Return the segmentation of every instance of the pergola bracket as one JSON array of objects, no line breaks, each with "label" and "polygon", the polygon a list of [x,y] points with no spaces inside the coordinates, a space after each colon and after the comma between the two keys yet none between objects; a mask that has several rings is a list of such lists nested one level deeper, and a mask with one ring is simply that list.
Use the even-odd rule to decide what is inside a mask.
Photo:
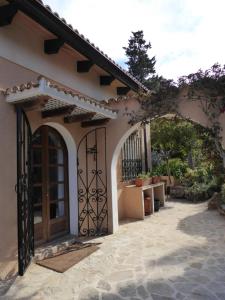
[{"label": "pergola bracket", "polygon": [[98,119],[87,121],[85,121],[81,123],[81,127],[86,128],[86,127],[101,126],[105,125],[111,120],[108,118],[104,118],[102,119]]},{"label": "pergola bracket", "polygon": [[76,115],[73,115],[65,116],[64,121],[64,123],[69,123],[67,124],[81,122],[85,121],[88,121],[92,119],[92,118],[97,114],[93,112],[89,112],[87,113],[80,114]]},{"label": "pergola bracket", "polygon": [[42,111],[42,118],[55,117],[64,115],[69,114],[71,113],[76,106],[75,105],[72,105],[68,106],[60,107],[50,110],[48,110]]}]

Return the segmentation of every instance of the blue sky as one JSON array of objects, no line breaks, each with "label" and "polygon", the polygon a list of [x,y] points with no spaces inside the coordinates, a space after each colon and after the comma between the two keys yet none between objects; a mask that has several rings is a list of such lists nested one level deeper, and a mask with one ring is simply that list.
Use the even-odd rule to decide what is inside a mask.
[{"label": "blue sky", "polygon": [[200,68],[204,69],[209,68],[215,61],[225,65],[225,44],[224,40],[225,26],[225,0],[112,0],[44,0],[44,3],[47,4],[69,23],[93,42],[102,50],[124,67],[126,59],[122,46],[126,46],[132,31],[143,30],[146,40],[151,42],[152,48],[149,53],[149,56],[156,56],[157,63],[156,66],[157,73],[167,78],[172,78],[176,80],[179,76],[185,75],[196,71]]}]

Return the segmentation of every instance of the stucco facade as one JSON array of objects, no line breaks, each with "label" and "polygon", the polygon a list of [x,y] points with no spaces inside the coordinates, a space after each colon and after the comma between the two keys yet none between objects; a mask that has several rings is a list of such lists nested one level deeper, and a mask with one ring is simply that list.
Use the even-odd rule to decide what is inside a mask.
[{"label": "stucco facade", "polygon": [[[33,134],[40,126],[44,125],[54,128],[62,136],[68,151],[68,177],[69,211],[69,233],[78,235],[78,204],[77,169],[77,148],[80,141],[89,131],[101,127],[95,125],[82,129],[80,122],[68,124],[64,122],[64,116],[43,118],[41,111],[41,97],[36,95],[38,105],[29,107],[23,105],[22,93],[27,93],[22,89],[17,92],[15,87],[28,82],[37,82],[40,75],[50,82],[74,94],[78,93],[80,98],[90,111],[92,106],[98,109],[96,102],[118,97],[117,88],[126,86],[116,77],[111,84],[101,85],[99,81],[100,77],[110,75],[95,63],[88,72],[82,73],[77,72],[76,67],[78,61],[88,59],[65,43],[56,54],[49,55],[43,52],[44,41],[55,38],[55,35],[23,13],[18,9],[11,23],[0,27],[0,91],[0,129],[2,140],[0,163],[1,168],[0,193],[0,279],[10,278],[18,272],[18,214],[16,186],[17,180],[17,129],[16,100],[23,107]],[[108,233],[116,232],[118,225],[117,184],[116,167],[121,148],[126,138],[135,128],[131,129],[128,123],[128,117],[124,115],[125,106],[115,108],[119,113],[104,125],[106,129],[106,168],[104,175],[107,179]],[[137,101],[131,100],[129,107],[137,106]],[[99,147],[103,147],[103,137],[99,136]],[[94,104],[89,100],[82,99],[94,99]],[[104,114],[104,109],[99,108]]]},{"label": "stucco facade", "polygon": [[[17,136],[17,120],[16,107],[23,107],[33,134],[37,129],[44,125],[55,129],[61,136],[65,143],[68,154],[68,190],[69,212],[69,233],[79,235],[79,223],[78,216],[79,206],[77,149],[82,138],[91,131],[103,126],[106,131],[106,142],[103,134],[98,137],[99,149],[95,152],[91,149],[86,149],[79,158],[81,164],[89,159],[87,153],[91,154],[92,163],[97,161],[95,156],[101,155],[101,150],[106,146],[105,156],[98,162],[106,180],[108,220],[108,233],[114,233],[119,225],[119,218],[123,218],[123,193],[122,186],[118,181],[118,174],[121,169],[120,163],[121,148],[128,137],[139,128],[140,124],[130,126],[128,122],[130,118],[128,112],[139,111],[140,103],[136,100],[133,91],[136,84],[140,90],[144,87],[124,71],[117,68],[112,61],[104,56],[99,49],[93,48],[93,56],[96,60],[90,70],[81,73],[77,71],[77,62],[88,59],[65,41],[56,54],[45,54],[44,49],[44,41],[57,38],[56,34],[47,29],[31,18],[28,13],[20,12],[25,8],[18,5],[15,15],[9,23],[2,23],[0,29],[0,91],[0,135],[2,139],[1,143],[0,168],[0,268],[0,279],[5,279],[18,273],[18,221],[17,190],[16,186],[18,161],[17,156],[18,151]],[[82,126],[82,122],[65,122],[64,115],[43,117],[43,104],[53,100],[53,112],[59,111],[60,107],[56,107],[54,103],[60,103],[64,105],[73,105],[73,109],[81,116],[91,114],[98,117],[87,127]],[[181,100],[179,109],[181,114],[203,125],[207,125],[207,121],[197,103],[188,103]],[[127,88],[131,91],[126,100],[116,101],[118,97],[118,87]],[[45,10],[40,1],[24,1],[25,4]],[[112,76],[112,82],[104,85],[100,84],[100,76]],[[147,151],[150,157],[150,135],[148,131]],[[98,126],[98,120],[106,121],[104,125]],[[64,25],[58,18],[55,22]],[[32,86],[26,82],[37,82]],[[108,99],[116,99],[107,104]],[[107,160],[105,170],[103,160]],[[41,84],[46,83],[45,90]],[[88,49],[90,43],[86,41]],[[113,75],[108,70],[112,70]],[[93,165],[89,165],[90,170]],[[101,64],[102,59],[105,63]],[[118,73],[118,77],[114,75]]]}]

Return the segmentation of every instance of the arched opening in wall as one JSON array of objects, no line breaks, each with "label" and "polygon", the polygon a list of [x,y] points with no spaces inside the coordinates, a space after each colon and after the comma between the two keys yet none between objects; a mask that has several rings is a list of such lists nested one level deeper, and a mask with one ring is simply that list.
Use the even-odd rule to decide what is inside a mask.
[{"label": "arched opening in wall", "polygon": [[68,171],[68,153],[66,145],[61,135],[53,128],[45,125],[38,128],[33,135],[32,142],[32,153],[33,157],[32,176],[33,203],[34,223],[34,235],[35,243],[38,244],[44,243],[69,232],[69,220]]},{"label": "arched opening in wall", "polygon": [[77,207],[76,176],[76,147],[73,138],[66,128],[59,124],[50,122],[40,127],[34,132],[32,141],[33,155],[33,192],[34,214],[34,232],[35,244],[39,245],[47,241],[52,240],[69,232],[73,234],[77,234]]},{"label": "arched opening in wall", "polygon": [[[147,149],[143,147],[144,152],[142,156],[146,156],[149,161],[153,161],[153,169],[149,163],[149,168],[136,169],[135,160],[141,157],[135,157],[136,143],[131,144],[135,139],[134,137],[139,129],[140,123],[134,126],[122,137],[115,150],[112,162],[112,196],[114,216],[113,217],[115,231],[121,221],[125,219],[144,219],[146,214],[150,214],[154,212],[156,205],[153,200],[155,197],[158,201],[158,206],[164,205],[166,199],[165,192],[173,189],[174,184],[178,187],[175,194],[183,190],[183,195],[190,201],[201,201],[205,198],[212,196],[212,193],[219,190],[224,177],[222,160],[215,148],[214,139],[212,132],[201,125],[188,119],[175,117],[171,115],[166,115],[151,120],[152,127],[147,138],[149,141]],[[149,187],[149,191],[143,192],[146,187],[131,188],[129,196],[125,196],[125,191],[128,190],[128,186],[134,186],[134,180],[137,174],[150,169],[148,185],[154,184],[165,186],[163,187]],[[157,135],[161,135],[161,139],[158,144],[175,148],[170,152],[166,149],[161,149],[161,153],[158,152],[156,139]],[[152,203],[148,213],[145,210],[144,197],[151,198]],[[159,121],[158,130],[155,135],[153,131],[153,123]],[[161,125],[166,120],[166,126]],[[167,124],[171,122],[174,126]],[[137,203],[139,201],[142,207]],[[148,147],[153,143],[152,147]],[[136,202],[137,197],[140,198]],[[131,201],[133,207],[130,206]],[[168,171],[168,164],[170,169]]]},{"label": "arched opening in wall", "polygon": [[123,205],[122,201],[123,188],[124,186],[132,183],[135,175],[142,169],[143,165],[143,150],[142,152],[143,144],[143,131],[139,122],[133,126],[122,136],[117,145],[114,152],[111,165],[111,174],[112,196],[112,205],[113,231],[117,230],[119,224],[119,220],[123,218]]},{"label": "arched opening in wall", "polygon": [[145,155],[146,141],[145,131],[142,125],[138,128],[127,137],[122,146],[120,152],[117,162],[117,178],[118,200],[118,214],[119,222],[125,219],[127,215],[126,209],[126,205],[124,200],[123,189],[127,186],[135,184],[135,180],[140,173],[147,172],[145,161],[146,157]]},{"label": "arched opening in wall", "polygon": [[79,236],[87,237],[104,235],[108,233],[108,202],[107,179],[107,168],[106,135],[106,127],[98,127],[87,132],[81,139],[78,145],[77,150],[78,174],[77,182],[78,186],[78,212]]},{"label": "arched opening in wall", "polygon": [[165,189],[172,198],[182,198],[192,202],[197,202],[209,199],[214,193],[219,191],[223,182],[224,174],[223,161],[220,152],[221,146],[219,141],[215,139],[213,131],[194,121],[173,115],[166,115],[151,121],[151,137],[152,159],[152,168],[151,177],[156,177],[165,182]]}]

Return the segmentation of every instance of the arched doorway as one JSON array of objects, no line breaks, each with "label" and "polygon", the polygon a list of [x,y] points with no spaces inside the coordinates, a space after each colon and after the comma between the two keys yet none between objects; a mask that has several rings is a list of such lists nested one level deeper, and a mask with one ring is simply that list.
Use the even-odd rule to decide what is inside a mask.
[{"label": "arched doorway", "polygon": [[38,244],[51,240],[61,235],[66,234],[69,230],[69,217],[68,184],[68,155],[67,148],[63,139],[57,131],[51,127],[45,125],[38,128],[34,134],[32,140],[33,164],[32,172],[34,219],[34,235],[35,243]]}]

